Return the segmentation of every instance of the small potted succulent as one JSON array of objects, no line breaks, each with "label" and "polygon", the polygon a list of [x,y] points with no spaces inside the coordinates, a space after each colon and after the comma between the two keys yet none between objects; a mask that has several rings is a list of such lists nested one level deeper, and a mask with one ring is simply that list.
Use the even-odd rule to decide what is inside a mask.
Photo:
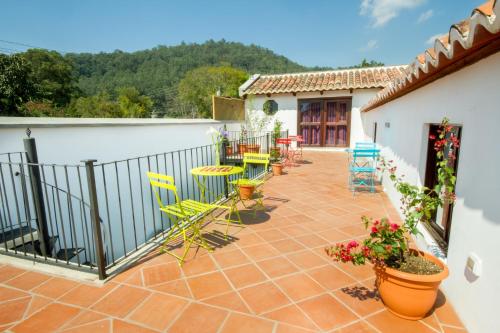
[{"label": "small potted succulent", "polygon": [[396,189],[401,195],[401,209],[405,218],[402,224],[393,223],[386,218],[375,220],[365,217],[361,218],[370,235],[361,242],[354,240],[347,243],[340,243],[326,249],[327,254],[336,261],[361,265],[372,262],[377,279],[376,283],[381,299],[389,310],[399,316],[406,319],[417,320],[425,317],[433,307],[436,300],[439,285],[449,274],[447,266],[440,260],[431,254],[420,251],[410,246],[410,234],[415,236],[420,233],[417,227],[419,223],[428,221],[435,213],[438,207],[446,203],[452,203],[455,198],[454,192],[455,178],[454,172],[450,162],[455,159],[455,150],[459,145],[459,141],[454,135],[446,117],[440,126],[439,139],[435,141],[434,147],[437,153],[438,183],[435,188],[431,189],[414,185],[404,181],[404,176],[395,175],[397,168],[393,165],[393,161],[381,160],[382,169],[388,171],[390,178]]}]

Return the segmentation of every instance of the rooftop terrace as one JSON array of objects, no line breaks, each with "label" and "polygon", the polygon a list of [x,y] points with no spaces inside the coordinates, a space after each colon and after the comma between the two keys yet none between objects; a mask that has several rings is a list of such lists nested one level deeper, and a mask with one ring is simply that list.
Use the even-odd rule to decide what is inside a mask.
[{"label": "rooftop terrace", "polygon": [[394,316],[385,309],[374,288],[374,273],[369,266],[356,267],[332,262],[324,252],[325,245],[362,236],[366,233],[359,220],[362,215],[377,217],[387,216],[394,220],[399,220],[397,212],[383,193],[352,195],[347,186],[347,164],[345,153],[321,152],[304,152],[305,162],[297,168],[287,169],[288,174],[280,177],[272,177],[265,185],[267,212],[258,214],[256,219],[252,214],[244,214],[245,229],[234,227],[227,242],[218,236],[225,226],[210,224],[205,227],[206,238],[213,241],[217,248],[212,254],[203,249],[188,252],[190,257],[183,267],[179,268],[174,258],[168,254],[150,253],[132,268],[113,277],[101,287],[5,265],[0,266],[0,330],[16,332],[145,332],[412,332],[466,332],[443,293],[438,299],[435,310],[422,321],[407,321]]}]

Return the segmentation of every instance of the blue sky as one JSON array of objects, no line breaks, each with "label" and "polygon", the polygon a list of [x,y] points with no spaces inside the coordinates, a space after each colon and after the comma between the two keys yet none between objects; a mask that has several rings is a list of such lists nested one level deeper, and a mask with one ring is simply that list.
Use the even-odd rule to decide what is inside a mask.
[{"label": "blue sky", "polygon": [[8,41],[32,45],[65,52],[109,52],[115,50],[134,51],[161,45],[176,45],[183,41],[200,43],[209,39],[234,41],[266,47],[301,64],[311,66],[343,66],[359,63],[362,58],[374,59],[389,64],[407,64],[418,54],[430,46],[428,41],[431,37],[448,31],[451,24],[468,17],[473,8],[486,0],[270,0],[176,0],[135,0],[87,0],[83,1],[71,0],[0,0],[0,51],[25,50],[24,46],[6,43]]}]

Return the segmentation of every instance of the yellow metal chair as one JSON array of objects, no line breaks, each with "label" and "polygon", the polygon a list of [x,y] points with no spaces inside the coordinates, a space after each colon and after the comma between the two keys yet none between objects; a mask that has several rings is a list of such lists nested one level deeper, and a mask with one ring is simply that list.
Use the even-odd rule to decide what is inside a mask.
[{"label": "yellow metal chair", "polygon": [[[205,203],[189,199],[185,200],[180,200],[174,181],[173,177],[166,175],[148,172],[147,175],[161,210],[171,218],[173,222],[172,226],[165,236],[165,239],[162,245],[162,252],[166,252],[174,256],[178,261],[179,267],[183,264],[186,256],[192,244],[194,243],[212,252],[213,250],[202,236],[201,229],[206,216],[218,208],[223,209],[231,210],[231,207]],[[169,242],[180,237],[181,235],[183,239],[185,248],[181,257],[172,252],[166,249]],[[161,189],[174,193],[175,203],[168,205],[163,204],[160,194]]]},{"label": "yellow metal chair", "polygon": [[[236,206],[239,197],[239,185],[251,185],[255,186],[255,191],[253,196],[251,200],[255,202],[252,208],[255,217],[257,210],[266,210],[263,201],[263,193],[261,185],[265,184],[264,183],[264,178],[267,173],[268,168],[270,161],[270,154],[258,153],[245,153],[243,159],[243,168],[244,170],[243,174],[243,178],[238,179],[231,182],[231,184],[235,186],[236,195],[233,199],[233,205]],[[255,179],[248,179],[248,167],[251,165],[262,165],[264,168],[264,173]],[[249,208],[245,204],[245,200],[240,200],[245,208]]]}]

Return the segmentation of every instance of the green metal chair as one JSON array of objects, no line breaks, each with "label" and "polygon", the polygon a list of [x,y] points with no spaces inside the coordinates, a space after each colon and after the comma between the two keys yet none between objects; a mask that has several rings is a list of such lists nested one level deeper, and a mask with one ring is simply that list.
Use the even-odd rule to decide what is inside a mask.
[{"label": "green metal chair", "polygon": [[[255,202],[251,208],[253,209],[254,216],[256,216],[257,210],[265,210],[265,206],[263,202],[263,196],[262,186],[260,186],[264,184],[264,178],[267,173],[270,161],[270,154],[258,153],[245,153],[243,159],[243,177],[236,180],[230,182],[235,188],[236,195],[233,199],[233,206],[236,206],[237,202],[240,197],[239,192],[239,185],[250,185],[255,186],[255,192],[250,200]],[[262,165],[265,171],[258,178],[252,179],[249,178],[249,172],[248,167],[252,165]],[[250,208],[244,202],[248,200],[241,200],[240,200],[245,208]]]},{"label": "green metal chair", "polygon": [[[201,230],[205,219],[210,213],[217,209],[231,210],[231,207],[213,204],[204,203],[190,199],[184,200],[180,200],[174,181],[173,177],[166,175],[150,172],[146,172],[161,211],[169,216],[173,222],[171,229],[166,233],[164,241],[162,245],[162,251],[173,255],[178,261],[179,267],[183,264],[186,256],[192,244],[196,244],[212,252],[213,249],[202,236]],[[184,251],[181,257],[172,252],[167,250],[168,243],[182,236],[184,243]],[[160,193],[161,189],[172,192],[175,198],[175,203],[166,205],[162,201]]]}]

